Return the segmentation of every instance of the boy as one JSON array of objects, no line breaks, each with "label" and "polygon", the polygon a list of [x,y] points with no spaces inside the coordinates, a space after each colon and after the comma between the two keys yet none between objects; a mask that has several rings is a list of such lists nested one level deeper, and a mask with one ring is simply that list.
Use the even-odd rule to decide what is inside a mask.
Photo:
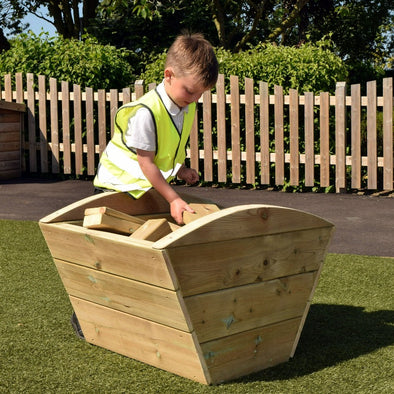
[{"label": "boy", "polygon": [[211,44],[200,34],[184,34],[178,36],[168,51],[164,71],[164,80],[157,87],[135,102],[129,103],[121,107],[116,114],[114,135],[102,155],[94,183],[96,189],[128,192],[133,198],[139,198],[148,190],[153,187],[169,202],[171,215],[179,225],[183,223],[182,215],[183,211],[195,212],[175,191],[168,183],[176,176],[190,185],[198,182],[199,177],[196,171],[185,166],[186,149],[195,113],[196,103],[204,91],[211,89],[216,84],[218,73],[218,63]]}]

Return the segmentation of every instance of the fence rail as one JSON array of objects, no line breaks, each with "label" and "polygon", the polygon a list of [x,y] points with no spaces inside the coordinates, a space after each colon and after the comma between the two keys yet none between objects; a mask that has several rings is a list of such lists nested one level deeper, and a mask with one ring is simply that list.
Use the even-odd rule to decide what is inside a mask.
[{"label": "fence rail", "polygon": [[[323,92],[318,95],[306,92],[302,96],[293,88],[285,95],[281,86],[275,86],[273,94],[269,93],[268,84],[244,78],[244,93],[240,93],[240,82],[238,77],[232,75],[226,87],[224,75],[220,75],[214,92],[205,92],[199,102],[196,117],[190,138],[190,147],[187,151],[191,166],[201,171],[203,181],[223,183],[300,186],[328,188],[333,186],[338,193],[345,188],[380,190],[393,190],[393,78],[384,78],[382,95],[378,97],[376,81],[367,82],[366,96],[361,96],[361,86],[357,84],[350,87],[350,95],[346,94],[347,86],[342,82],[337,83],[335,95]],[[118,108],[123,104],[136,99],[146,91],[143,81],[137,81],[132,88],[95,91],[52,78],[48,80],[40,75],[16,73],[14,78],[9,74],[5,76],[0,99],[26,104],[27,111],[22,149],[24,158],[23,170],[32,173],[94,175],[99,158],[113,132],[113,119]]]}]

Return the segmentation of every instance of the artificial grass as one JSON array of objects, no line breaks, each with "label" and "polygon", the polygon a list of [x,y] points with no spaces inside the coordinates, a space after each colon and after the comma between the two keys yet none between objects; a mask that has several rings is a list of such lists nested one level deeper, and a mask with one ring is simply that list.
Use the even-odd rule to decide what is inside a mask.
[{"label": "artificial grass", "polygon": [[90,345],[76,337],[69,322],[72,309],[37,223],[33,222],[0,220],[0,392],[19,393],[228,393],[394,393],[394,297],[394,258],[386,258],[329,254],[294,358],[286,363],[220,386],[205,386],[95,346]]}]

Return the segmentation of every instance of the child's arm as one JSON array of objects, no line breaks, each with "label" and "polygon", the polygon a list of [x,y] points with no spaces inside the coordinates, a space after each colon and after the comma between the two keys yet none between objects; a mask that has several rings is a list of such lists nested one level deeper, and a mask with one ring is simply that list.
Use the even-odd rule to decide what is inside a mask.
[{"label": "child's arm", "polygon": [[151,151],[146,151],[137,149],[137,154],[138,162],[144,174],[152,185],[166,200],[170,205],[171,216],[173,217],[178,224],[183,224],[183,220],[182,216],[184,210],[193,213],[194,211],[175,191],[167,182],[154,162],[155,152]]}]

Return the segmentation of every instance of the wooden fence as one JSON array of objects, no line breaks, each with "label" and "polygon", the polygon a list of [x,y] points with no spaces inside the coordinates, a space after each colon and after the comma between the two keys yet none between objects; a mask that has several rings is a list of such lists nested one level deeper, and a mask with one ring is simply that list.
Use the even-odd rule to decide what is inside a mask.
[{"label": "wooden fence", "polygon": [[[188,150],[190,165],[200,171],[204,181],[222,183],[297,186],[333,188],[338,192],[347,189],[393,190],[393,78],[384,78],[382,96],[378,96],[376,81],[367,82],[366,96],[361,96],[361,85],[352,85],[348,96],[346,84],[340,81],[336,87],[335,95],[306,93],[301,95],[294,89],[285,95],[282,87],[276,85],[271,95],[266,82],[255,83],[252,79],[245,78],[243,93],[240,93],[239,77],[231,76],[226,86],[224,76],[220,75],[214,93],[206,92],[200,99]],[[138,80],[132,88],[106,91],[87,88],[83,91],[81,86],[29,74],[25,77],[19,73],[14,76],[5,75],[0,99],[26,104],[27,111],[22,149],[24,159],[23,170],[30,173],[86,175],[94,176],[100,155],[113,132],[113,119],[119,106],[141,96],[145,90],[143,82]]]}]

